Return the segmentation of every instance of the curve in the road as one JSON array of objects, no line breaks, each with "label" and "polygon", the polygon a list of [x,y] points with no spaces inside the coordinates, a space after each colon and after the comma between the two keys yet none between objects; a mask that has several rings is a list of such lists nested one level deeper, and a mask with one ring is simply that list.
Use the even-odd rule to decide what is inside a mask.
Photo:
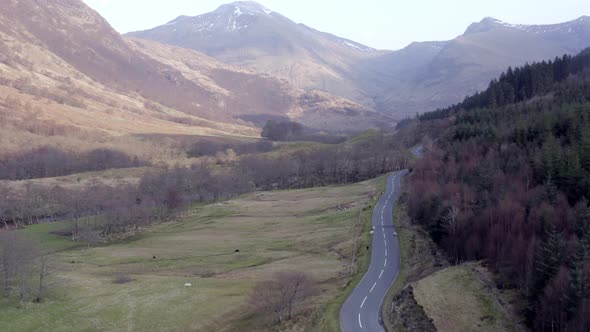
[{"label": "curve in the road", "polygon": [[400,267],[400,254],[399,245],[393,222],[393,208],[399,196],[401,185],[401,178],[408,172],[404,170],[391,174],[387,180],[386,190],[375,206],[372,219],[374,230],[372,241],[372,254],[369,269],[362,279],[345,302],[340,313],[340,325],[343,332],[369,331],[373,332],[384,331],[380,317],[381,305],[388,291],[397,277]]}]

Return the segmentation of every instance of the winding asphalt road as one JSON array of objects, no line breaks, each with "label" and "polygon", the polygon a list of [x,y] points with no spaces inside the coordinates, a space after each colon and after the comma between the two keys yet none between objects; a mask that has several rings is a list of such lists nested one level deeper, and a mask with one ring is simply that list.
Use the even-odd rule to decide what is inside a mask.
[{"label": "winding asphalt road", "polygon": [[400,194],[401,178],[407,174],[406,169],[392,174],[388,177],[386,191],[381,197],[375,206],[372,218],[372,223],[374,230],[372,241],[372,254],[369,269],[352,293],[345,302],[340,313],[340,325],[343,332],[351,332],[366,331],[375,332],[384,331],[381,321],[381,304],[389,289],[397,277],[400,267],[400,252],[398,240],[393,225],[393,208]]}]

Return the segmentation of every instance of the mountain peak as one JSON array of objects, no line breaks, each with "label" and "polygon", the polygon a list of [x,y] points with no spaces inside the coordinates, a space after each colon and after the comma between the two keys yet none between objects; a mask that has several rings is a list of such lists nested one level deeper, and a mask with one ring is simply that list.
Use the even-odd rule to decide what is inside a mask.
[{"label": "mountain peak", "polygon": [[244,14],[249,15],[264,14],[268,15],[273,12],[262,5],[254,1],[237,1],[227,4],[222,5],[216,10],[222,12],[233,11],[234,14],[238,16]]},{"label": "mountain peak", "polygon": [[511,26],[511,25],[500,20],[492,17],[484,17],[480,22],[472,23],[466,30],[465,34],[469,34],[485,32],[495,29],[502,26]]}]

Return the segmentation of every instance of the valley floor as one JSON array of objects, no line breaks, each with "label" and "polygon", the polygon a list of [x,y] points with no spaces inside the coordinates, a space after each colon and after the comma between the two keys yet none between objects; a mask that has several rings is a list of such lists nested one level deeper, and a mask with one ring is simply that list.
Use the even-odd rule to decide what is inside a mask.
[{"label": "valley floor", "polygon": [[[40,304],[29,304],[19,309],[16,303],[0,302],[0,331],[212,331],[263,330],[269,326],[252,316],[247,304],[248,294],[257,282],[268,279],[278,271],[306,271],[316,280],[322,292],[303,308],[307,314],[292,323],[291,329],[324,330],[333,324],[324,320],[332,319],[325,312],[342,294],[351,279],[348,273],[353,244],[354,227],[358,222],[360,206],[372,204],[374,195],[381,189],[383,178],[357,184],[300,190],[262,192],[248,195],[226,202],[196,206],[178,221],[155,226],[128,240],[93,248],[73,247],[69,238],[51,234],[51,231],[67,227],[62,223],[36,225],[22,231],[42,240],[47,246],[57,251],[53,259],[48,300]],[[371,209],[366,209],[361,220],[365,228],[369,228]],[[365,251],[366,236],[360,236],[358,247]],[[122,276],[131,280],[125,283],[115,282]],[[192,283],[192,287],[185,287],[184,283]]]}]

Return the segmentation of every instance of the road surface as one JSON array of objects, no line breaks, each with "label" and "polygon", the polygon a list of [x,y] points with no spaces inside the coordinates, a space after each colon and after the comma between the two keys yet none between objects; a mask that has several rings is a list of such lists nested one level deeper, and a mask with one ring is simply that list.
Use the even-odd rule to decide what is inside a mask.
[{"label": "road surface", "polygon": [[393,207],[400,194],[401,178],[408,172],[404,170],[392,174],[388,177],[386,190],[377,203],[373,212],[372,223],[374,230],[372,241],[372,254],[369,269],[352,293],[345,302],[340,313],[340,325],[343,332],[368,331],[372,332],[385,331],[381,324],[380,312],[382,301],[398,275],[400,266],[400,251],[397,237],[393,227]]}]

